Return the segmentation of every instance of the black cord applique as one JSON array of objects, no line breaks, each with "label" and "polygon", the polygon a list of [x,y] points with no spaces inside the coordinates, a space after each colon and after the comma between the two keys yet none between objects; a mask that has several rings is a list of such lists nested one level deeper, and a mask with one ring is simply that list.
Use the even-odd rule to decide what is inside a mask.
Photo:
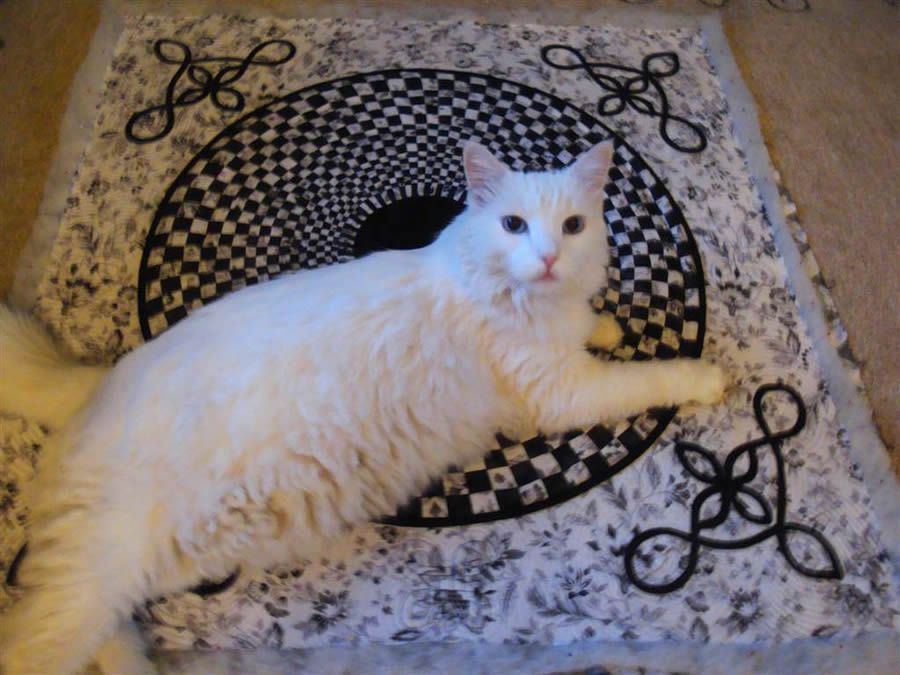
[{"label": "black cord applique", "polygon": [[[196,104],[209,97],[217,108],[231,112],[241,111],[245,104],[245,96],[232,86],[254,65],[273,67],[288,62],[296,53],[296,48],[291,42],[279,39],[262,42],[255,47],[244,57],[213,57],[195,58],[188,46],[176,40],[161,39],[154,42],[154,52],[158,60],[165,64],[179,65],[167,86],[164,103],[134,113],[129,119],[125,128],[126,139],[136,143],[149,143],[165,137],[175,126],[175,109]],[[145,120],[153,120],[160,113],[164,113],[164,127],[158,132],[142,132],[136,128]],[[284,56],[267,58],[258,54],[271,47],[284,51]],[[184,74],[194,86],[188,87],[176,94],[177,85]],[[200,63],[229,63],[214,73]],[[165,50],[175,50],[178,56],[167,54]]]},{"label": "black cord applique", "polygon": [[[809,577],[824,579],[839,579],[843,577],[842,566],[834,549],[821,533],[809,526],[786,521],[787,490],[782,445],[783,441],[798,434],[805,426],[806,412],[803,400],[794,389],[781,383],[762,385],[755,394],[753,401],[754,414],[763,436],[738,446],[729,453],[723,466],[712,452],[696,444],[684,442],[677,444],[675,450],[682,465],[693,477],[709,485],[696,496],[691,506],[690,532],[664,527],[653,528],[638,533],[624,549],[624,559],[627,576],[640,589],[650,593],[665,594],[683,587],[696,570],[701,546],[716,549],[738,549],[751,547],[774,536],[778,541],[778,549],[794,570]],[[661,536],[678,538],[691,544],[682,573],[667,583],[655,583],[639,576],[635,566],[635,558],[641,558],[640,546]],[[784,392],[791,398],[798,415],[792,427],[772,433],[762,408],[764,398],[771,392]],[[764,494],[748,486],[757,474],[759,466],[758,450],[768,445],[774,456],[777,473],[777,499],[773,521],[772,508]],[[727,520],[733,510],[750,522],[768,527],[741,539],[720,539],[703,536],[700,532],[718,527]],[[827,567],[813,568],[798,560],[791,548],[790,533],[795,539],[800,533],[815,540],[828,560]],[[704,505],[718,498],[718,508],[712,516],[702,516]],[[736,466],[744,458],[747,469],[736,476]]]},{"label": "black cord applique", "polygon": [[[566,45],[554,44],[541,48],[541,57],[546,64],[559,70],[584,70],[593,81],[608,93],[600,97],[597,104],[598,113],[603,116],[619,115],[627,106],[641,114],[659,118],[659,132],[664,141],[676,150],[687,153],[700,153],[708,146],[704,129],[698,124],[671,112],[669,101],[661,81],[678,73],[680,69],[680,61],[676,52],[657,52],[645,56],[640,68],[602,62],[589,62],[578,49]],[[678,124],[687,130],[687,135],[695,137],[692,142],[672,138],[669,126],[673,124]],[[566,54],[574,58],[575,62],[567,62],[563,60]]]}]

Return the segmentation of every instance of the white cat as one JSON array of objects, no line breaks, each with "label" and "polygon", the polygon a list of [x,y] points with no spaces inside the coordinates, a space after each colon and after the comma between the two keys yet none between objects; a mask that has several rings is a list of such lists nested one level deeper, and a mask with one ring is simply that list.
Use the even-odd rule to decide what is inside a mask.
[{"label": "white cat", "polygon": [[602,202],[613,148],[606,142],[591,149],[564,171],[527,174],[510,171],[479,144],[464,147],[469,206],[430,247],[414,251],[383,252],[337,266],[291,274],[235,293],[205,307],[129,355],[108,372],[72,365],[34,325],[4,309],[0,314],[0,347],[5,370],[0,407],[29,414],[60,429],[48,440],[31,494],[30,549],[18,574],[25,594],[0,624],[0,669],[5,675],[71,673],[95,657],[106,673],[153,672],[129,619],[133,606],[149,597],[184,589],[206,578],[221,578],[238,566],[262,568],[312,554],[357,524],[393,512],[452,464],[464,464],[481,456],[499,429],[513,437],[585,427],[659,406],[695,401],[710,404],[722,398],[726,378],[716,366],[693,360],[618,363],[593,358],[584,348],[596,329],[595,341],[612,348],[622,334],[612,317],[597,320],[588,299],[606,284],[608,249]]}]

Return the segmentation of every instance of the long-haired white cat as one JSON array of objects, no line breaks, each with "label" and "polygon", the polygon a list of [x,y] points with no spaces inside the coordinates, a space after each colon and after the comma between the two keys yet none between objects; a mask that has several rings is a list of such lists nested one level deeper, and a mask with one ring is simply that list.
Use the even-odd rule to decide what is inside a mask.
[{"label": "long-haired white cat", "polygon": [[[0,308],[0,345],[3,374],[0,406],[59,428],[47,442],[30,497],[29,549],[18,575],[25,595],[0,622],[0,669],[5,675],[71,673],[95,657],[106,673],[152,672],[129,616],[134,606],[149,597],[185,589],[205,578],[221,578],[240,566],[261,568],[311,555],[355,525],[392,512],[453,464],[465,464],[485,452],[498,429],[514,437],[585,427],[659,406],[720,400],[726,382],[718,367],[696,360],[611,363],[593,357],[584,349],[599,323],[588,299],[606,284],[608,248],[602,205],[613,145],[604,142],[562,171],[526,174],[511,171],[479,144],[464,147],[469,205],[430,247],[413,251],[381,252],[345,264],[291,274],[235,293],[201,309],[106,370],[73,365],[29,320]],[[621,333],[609,316],[599,324],[598,341],[612,347]]]}]

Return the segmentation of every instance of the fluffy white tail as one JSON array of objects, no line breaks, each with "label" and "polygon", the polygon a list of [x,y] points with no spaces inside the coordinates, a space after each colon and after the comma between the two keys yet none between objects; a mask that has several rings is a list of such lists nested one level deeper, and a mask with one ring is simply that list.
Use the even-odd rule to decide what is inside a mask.
[{"label": "fluffy white tail", "polygon": [[82,365],[57,345],[51,337],[31,318],[0,304],[0,410],[17,414],[52,428],[61,426],[88,401],[108,370],[104,367]]}]

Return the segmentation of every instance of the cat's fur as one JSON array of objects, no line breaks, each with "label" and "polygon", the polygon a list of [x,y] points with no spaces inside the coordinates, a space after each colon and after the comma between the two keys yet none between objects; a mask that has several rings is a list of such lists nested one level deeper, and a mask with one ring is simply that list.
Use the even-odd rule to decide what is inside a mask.
[{"label": "cat's fur", "polygon": [[[68,364],[65,384],[47,369],[64,363],[50,343],[9,311],[0,314],[0,348],[11,367],[3,381],[0,404],[63,425],[46,443],[31,499],[30,547],[19,574],[25,595],[0,622],[0,668],[6,675],[71,673],[95,655],[107,672],[151,672],[128,616],[136,602],[229,574],[236,567],[265,567],[312,554],[355,525],[394,511],[453,463],[464,464],[480,456],[499,429],[512,436],[564,431],[663,405],[719,401],[726,381],[718,367],[692,359],[621,364],[593,358],[584,348],[598,324],[588,299],[605,285],[608,249],[602,199],[613,147],[598,144],[564,171],[530,174],[511,172],[480,145],[466,145],[464,159],[469,187],[469,206],[429,248],[411,251],[382,252],[341,265],[293,274],[234,293],[205,307],[130,354],[104,375]],[[611,347],[621,332],[609,317],[599,324],[599,340]],[[503,215],[524,217],[529,231],[513,235],[501,226]],[[582,233],[564,236],[561,223],[575,213],[587,220]],[[65,399],[47,406],[48,386],[65,392]],[[559,258],[545,279],[547,256]]]}]

